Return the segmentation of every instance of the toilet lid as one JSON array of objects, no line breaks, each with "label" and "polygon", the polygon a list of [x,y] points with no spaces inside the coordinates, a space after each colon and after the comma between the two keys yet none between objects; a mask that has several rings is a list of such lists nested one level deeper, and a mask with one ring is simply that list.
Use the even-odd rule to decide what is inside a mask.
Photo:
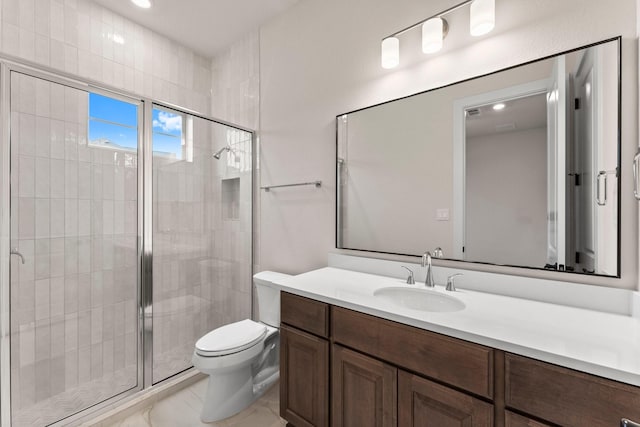
[{"label": "toilet lid", "polygon": [[266,325],[247,319],[241,321],[225,325],[210,332],[201,338],[196,343],[196,351],[200,354],[211,356],[219,356],[238,352],[251,347],[259,342],[265,335],[267,331]]}]

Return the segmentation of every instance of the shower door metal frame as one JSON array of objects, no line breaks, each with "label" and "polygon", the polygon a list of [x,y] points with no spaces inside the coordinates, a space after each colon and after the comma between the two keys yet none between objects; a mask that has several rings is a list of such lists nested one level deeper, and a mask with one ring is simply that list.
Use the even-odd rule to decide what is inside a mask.
[{"label": "shower door metal frame", "polygon": [[[144,155],[143,138],[145,127],[143,110],[146,103],[141,98],[129,95],[123,92],[80,80],[61,72],[43,67],[25,64],[21,61],[0,56],[0,107],[2,134],[0,142],[0,298],[0,426],[11,426],[11,371],[10,286],[10,257],[9,253],[11,224],[11,201],[10,190],[11,168],[11,75],[14,72],[89,93],[94,93],[130,103],[138,106],[138,144],[137,155],[139,160]],[[60,426],[84,418],[88,411],[95,411],[105,408],[119,400],[135,394],[144,389],[143,362],[143,323],[141,302],[142,264],[143,243],[142,238],[143,228],[143,168],[138,160],[137,175],[138,186],[137,193],[137,283],[136,287],[137,299],[137,367],[136,386],[55,422],[50,426]]]},{"label": "shower door metal frame", "polygon": [[0,124],[2,131],[0,138],[0,426],[11,426],[11,387],[10,376],[11,372],[10,359],[10,251],[10,133],[9,125],[10,121],[10,74],[7,65],[3,63],[0,66],[0,111],[1,117]]}]

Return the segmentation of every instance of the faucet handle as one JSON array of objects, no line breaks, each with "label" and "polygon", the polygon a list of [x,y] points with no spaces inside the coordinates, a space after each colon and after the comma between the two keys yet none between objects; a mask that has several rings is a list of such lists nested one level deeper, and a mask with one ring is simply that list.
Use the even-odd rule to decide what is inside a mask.
[{"label": "faucet handle", "polygon": [[454,286],[454,281],[455,277],[461,276],[464,274],[460,273],[457,273],[447,277],[446,287],[445,290],[448,291],[456,291],[455,284]]},{"label": "faucet handle", "polygon": [[443,255],[443,251],[441,247],[436,247],[433,251],[432,256],[435,258],[443,258],[444,254]]},{"label": "faucet handle", "polygon": [[401,266],[401,267],[406,269],[409,273],[409,275],[406,280],[406,283],[411,285],[415,284],[414,276],[414,272],[412,270],[405,266]]}]

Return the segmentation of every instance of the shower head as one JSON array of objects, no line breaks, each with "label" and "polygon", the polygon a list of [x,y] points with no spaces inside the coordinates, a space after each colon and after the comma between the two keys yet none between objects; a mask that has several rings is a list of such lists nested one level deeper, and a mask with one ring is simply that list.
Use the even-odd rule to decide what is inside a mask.
[{"label": "shower head", "polygon": [[221,154],[225,151],[229,152],[231,149],[229,145],[227,145],[216,152],[213,156],[215,159],[219,160],[221,156]]}]

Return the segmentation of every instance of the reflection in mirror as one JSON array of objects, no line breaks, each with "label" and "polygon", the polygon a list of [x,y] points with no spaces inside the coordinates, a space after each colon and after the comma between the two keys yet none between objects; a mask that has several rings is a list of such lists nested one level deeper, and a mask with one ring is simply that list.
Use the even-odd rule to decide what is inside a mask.
[{"label": "reflection in mirror", "polygon": [[619,276],[619,39],[603,43],[339,116],[337,120],[337,207],[337,248],[420,256],[425,250],[441,246],[446,259],[615,276]]}]

